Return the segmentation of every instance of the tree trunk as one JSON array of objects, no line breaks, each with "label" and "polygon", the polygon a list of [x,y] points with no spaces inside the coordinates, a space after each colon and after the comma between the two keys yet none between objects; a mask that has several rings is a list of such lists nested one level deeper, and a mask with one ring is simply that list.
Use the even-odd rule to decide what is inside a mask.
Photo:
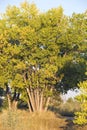
[{"label": "tree trunk", "polygon": [[11,104],[12,109],[14,110],[18,109],[17,108],[18,101],[16,101],[14,100]]},{"label": "tree trunk", "polygon": [[33,96],[32,94],[31,96],[31,93],[29,89],[30,88],[26,88],[28,96],[29,96],[29,97],[28,101],[29,99],[32,107],[32,110],[35,111],[34,101]]},{"label": "tree trunk", "polygon": [[46,103],[45,107],[45,111],[47,111],[50,100],[50,97],[48,97]]},{"label": "tree trunk", "polygon": [[[45,111],[47,111],[48,107],[51,97],[48,97],[46,101],[45,107]],[[50,92],[52,92],[53,88],[52,89],[51,87]]]},{"label": "tree trunk", "polygon": [[36,88],[34,92],[35,98],[34,96],[35,100],[36,111],[39,111],[39,90],[37,89]]},{"label": "tree trunk", "polygon": [[40,105],[40,100],[39,102],[40,98],[39,91],[38,88],[36,93],[37,95],[37,111],[39,111]]},{"label": "tree trunk", "polygon": [[11,101],[10,96],[11,95],[7,94],[7,97],[9,110],[11,110]]},{"label": "tree trunk", "polygon": [[30,101],[28,99],[27,104],[28,102],[29,111],[31,114],[32,110],[32,109]]},{"label": "tree trunk", "polygon": [[42,91],[40,98],[40,111],[44,110],[43,109],[43,93]]}]

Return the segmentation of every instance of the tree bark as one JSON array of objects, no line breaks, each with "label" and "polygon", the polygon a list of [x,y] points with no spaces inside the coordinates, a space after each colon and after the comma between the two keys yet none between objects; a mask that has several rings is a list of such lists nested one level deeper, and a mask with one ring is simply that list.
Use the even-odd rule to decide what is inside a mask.
[{"label": "tree bark", "polygon": [[27,104],[28,102],[29,111],[31,114],[32,110],[32,107],[30,101],[28,99]]},{"label": "tree bark", "polygon": [[30,88],[26,88],[29,98],[33,111],[35,111],[34,100],[32,96],[34,95],[31,95],[31,93],[29,89]]},{"label": "tree bark", "polygon": [[37,98],[37,111],[39,111],[40,105],[40,100],[39,102],[40,98],[39,92],[38,88],[36,92]]},{"label": "tree bark", "polygon": [[50,97],[48,97],[46,103],[45,107],[45,111],[47,111],[50,100]]},{"label": "tree bark", "polygon": [[34,96],[35,100],[34,98],[35,102],[36,111],[39,111],[39,90],[36,88],[34,91],[35,98]]},{"label": "tree bark", "polygon": [[40,109],[38,110],[42,111],[43,109],[43,93],[42,91],[40,98]]},{"label": "tree bark", "polygon": [[7,94],[7,97],[9,110],[11,110],[11,101],[10,96],[11,95]]},{"label": "tree bark", "polygon": [[14,100],[11,104],[12,109],[14,110],[18,109],[17,108],[18,101],[16,101]]},{"label": "tree bark", "polygon": [[[46,101],[45,107],[45,111],[47,111],[48,107],[51,97],[48,97]],[[52,92],[53,88],[52,89],[51,87],[50,92]]]}]

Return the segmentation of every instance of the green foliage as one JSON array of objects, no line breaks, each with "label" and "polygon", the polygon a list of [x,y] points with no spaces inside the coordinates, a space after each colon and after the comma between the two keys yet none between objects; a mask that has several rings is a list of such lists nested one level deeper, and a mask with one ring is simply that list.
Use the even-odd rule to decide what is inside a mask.
[{"label": "green foliage", "polygon": [[[5,84],[10,82],[12,89],[13,90],[17,89],[17,90],[22,92],[25,97],[27,97],[27,92],[24,90],[27,88],[34,92],[38,89],[39,93],[43,92],[44,98],[51,97],[53,93],[50,91],[55,89],[62,92],[66,92],[70,89],[76,87],[78,82],[83,80],[87,76],[84,76],[86,71],[86,62],[87,54],[86,52],[87,48],[86,44],[87,42],[86,38],[87,22],[85,18],[87,17],[87,13],[79,14],[73,14],[72,17],[68,17],[63,14],[63,9],[64,8],[60,7],[54,9],[50,9],[50,10],[44,13],[40,13],[37,8],[35,4],[33,3],[31,3],[25,2],[20,5],[20,7],[12,6],[8,6],[6,11],[3,15],[1,20],[0,18],[0,86],[5,89]],[[24,97],[23,95],[22,98]]]},{"label": "green foliage", "polygon": [[[74,113],[79,111],[80,109],[80,104],[77,100],[70,98],[65,102],[64,101],[60,101],[62,100],[57,97],[57,101],[55,100],[54,99],[54,103],[50,105],[52,106],[50,107],[52,111],[54,111],[57,115],[59,112],[60,115],[68,117],[74,117]],[[58,102],[59,101],[61,102]]]},{"label": "green foliage", "polygon": [[81,125],[87,124],[87,81],[82,81],[84,82],[81,82],[77,85],[79,86],[81,91],[81,95],[77,96],[77,100],[81,103],[81,106],[80,111],[75,113],[75,118],[74,123]]},{"label": "green foliage", "polygon": [[83,81],[87,76],[85,75],[86,67],[86,63],[83,61],[78,61],[77,63],[73,61],[70,61],[66,62],[66,63],[60,71],[59,73],[63,73],[64,75],[61,81],[63,86],[64,86],[64,88],[66,89],[61,88],[61,91],[63,91],[63,93],[65,89],[65,92],[69,89],[67,88],[71,89],[69,88],[73,89],[72,88],[74,89],[77,88],[77,84],[81,81]]},{"label": "green foliage", "polygon": [[[3,49],[2,47],[1,60],[1,67],[3,68],[2,71],[6,69],[6,71],[3,72],[3,76],[5,76],[5,74],[9,76],[8,77],[6,76],[6,81],[7,83],[9,79],[11,79],[13,83],[13,80],[16,87],[16,82],[17,83],[20,83],[17,86],[21,86],[22,81],[23,73],[25,73],[28,68],[32,66],[33,67],[40,66],[39,69],[41,77],[47,78],[54,78],[54,75],[57,70],[57,66],[58,56],[57,58],[58,50],[58,45],[56,45],[55,38],[55,37],[57,34],[58,30],[57,23],[61,24],[60,23],[60,19],[62,18],[63,14],[62,8],[61,7],[57,9],[53,9],[44,14],[46,19],[45,20],[47,23],[49,19],[51,23],[53,22],[53,24],[49,25],[49,27],[44,27],[42,26],[43,22],[42,20],[44,17],[43,15],[43,18],[41,13],[38,17],[38,20],[36,17],[38,13],[37,9],[34,4],[29,5],[29,4],[25,2],[26,3],[21,4],[21,7],[19,8],[15,6],[11,7],[10,5],[7,9],[6,12],[3,17],[7,24],[6,29],[7,29],[6,32],[7,33],[9,34],[5,37],[5,36],[1,39],[5,38],[6,42],[6,47],[5,45]],[[39,25],[40,28],[39,31],[35,28],[39,28],[34,25],[30,25],[33,23],[31,22],[36,20],[36,21],[37,24],[37,21],[40,20]],[[26,25],[27,26],[24,26],[25,20],[25,16],[28,22]],[[19,22],[20,20],[24,23],[21,24],[16,23]],[[5,82],[5,81],[1,80],[4,79],[1,75],[1,79],[2,78],[0,81]],[[57,19],[56,15],[58,15],[59,13],[59,17]],[[53,28],[55,28],[55,29],[53,33]],[[4,31],[1,33],[4,34]],[[19,24],[20,25],[20,29],[19,26]],[[21,16],[22,18],[19,17]],[[46,24],[45,22],[44,25]],[[32,75],[33,77],[33,72]],[[53,38],[53,42],[52,40]],[[55,51],[56,49],[56,53]],[[20,78],[20,82],[19,80]]]}]

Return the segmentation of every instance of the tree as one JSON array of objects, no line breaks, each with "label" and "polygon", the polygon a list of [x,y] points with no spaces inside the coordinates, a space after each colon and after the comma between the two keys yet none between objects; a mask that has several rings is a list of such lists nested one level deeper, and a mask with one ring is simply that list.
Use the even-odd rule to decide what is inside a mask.
[{"label": "tree", "polygon": [[84,81],[87,77],[87,75],[85,75],[85,73],[87,70],[86,64],[87,52],[87,23],[86,19],[87,17],[87,13],[85,12],[86,13],[78,14],[73,13],[73,15],[69,18],[68,19],[68,25],[64,35],[63,34],[61,38],[60,38],[58,42],[59,42],[60,48],[60,53],[61,57],[65,57],[66,58],[61,58],[61,60],[63,60],[67,59],[66,62],[62,62],[64,63],[62,69],[61,68],[59,72],[58,70],[58,76],[61,73],[65,74],[64,75],[61,81],[58,85],[60,86],[59,89],[60,90],[64,92],[67,92],[68,87],[69,89],[73,89],[79,86],[77,85],[80,81]]},{"label": "tree", "polygon": [[79,62],[75,61],[71,60],[73,61],[67,61],[64,65],[62,69],[59,69],[61,70],[57,73],[63,73],[64,75],[61,80],[62,81],[58,84],[60,87],[58,89],[63,92],[66,93],[68,90],[73,89],[73,90],[78,87],[77,85],[79,82],[84,80],[87,76],[85,74],[87,68],[86,67],[86,62],[80,59],[80,61]]},{"label": "tree", "polygon": [[[8,6],[8,7],[5,13],[0,21],[0,28],[1,26],[0,35],[0,86],[4,88],[8,88],[9,83],[11,87],[11,95],[10,93],[6,93],[7,97],[8,97],[9,107],[15,105],[16,108],[18,100],[15,98],[21,94],[23,99],[27,101],[30,113],[32,111],[38,111],[47,110],[50,100],[50,99],[54,92],[52,91],[58,90],[60,93],[61,86],[59,86],[59,82],[62,83],[62,80],[65,85],[62,92],[64,92],[73,87],[75,85],[68,85],[68,87],[66,87],[66,81],[65,83],[66,78],[68,79],[71,75],[69,75],[69,71],[67,71],[69,64],[71,64],[71,68],[70,66],[69,70],[73,70],[72,67],[72,64],[75,69],[74,74],[77,72],[77,67],[79,66],[80,69],[79,71],[79,75],[82,70],[80,66],[79,65],[80,61],[81,54],[85,49],[85,55],[86,53],[86,48],[87,47],[82,44],[85,38],[86,41],[86,35],[84,35],[86,31],[87,30],[83,27],[86,25],[85,15],[78,15],[74,14],[71,19],[63,14],[63,8],[61,7],[53,9],[50,10],[44,13],[40,13],[37,8],[35,4],[31,3],[30,5],[28,2],[25,2],[20,5],[20,7],[12,6]],[[79,34],[79,27],[81,26],[81,22],[78,21],[82,21],[82,22],[84,26],[82,26],[81,30],[81,34]],[[84,59],[81,63],[85,63],[85,57],[84,58],[82,57],[81,59]],[[80,44],[80,42],[84,49],[79,48]],[[77,64],[79,64],[77,66],[73,63],[74,59]],[[79,77],[79,81],[81,78],[78,76],[75,77]],[[82,75],[83,76],[84,75],[84,71]],[[80,52],[80,57],[79,54],[79,50]],[[73,73],[72,72],[72,77],[73,77]],[[73,34],[76,33],[76,35]],[[84,17],[83,21],[82,20]],[[78,29],[77,27],[78,24]],[[75,84],[77,83],[76,81]]]},{"label": "tree", "polygon": [[80,89],[81,93],[78,97],[77,95],[77,101],[79,101],[81,105],[80,111],[75,113],[75,118],[74,123],[81,125],[87,124],[87,81],[82,81],[84,82],[81,82],[78,84]]},{"label": "tree", "polygon": [[[57,37],[61,32],[62,31],[57,28],[61,28],[63,16],[63,12],[62,8],[54,9],[53,9],[49,11],[45,14],[39,14],[35,5],[33,4],[30,5],[26,2],[22,4],[20,8],[18,8],[15,6],[11,7],[11,6],[8,7],[6,12],[3,17],[3,19],[5,22],[5,27],[6,25],[4,32],[2,29],[3,38],[1,39],[5,39],[6,43],[3,40],[2,44],[6,44],[2,47],[1,58],[3,59],[1,63],[1,67],[2,67],[1,71],[2,75],[0,75],[1,80],[1,85],[2,87],[6,86],[7,89],[8,87],[9,82],[12,89],[13,92],[14,90],[14,94],[13,98],[11,93],[7,92],[9,107],[10,109],[12,105],[13,104],[17,105],[17,99],[16,101],[14,97],[16,94],[16,92],[20,93],[20,92],[24,93],[24,91],[27,98],[26,98],[28,103],[29,111],[38,111],[47,110],[49,104],[50,98],[55,87],[56,82],[58,82],[60,78],[56,76],[56,73],[58,69],[58,53],[59,51],[58,46],[56,42]],[[50,25],[48,27],[48,25],[50,21]],[[59,66],[61,66],[60,63]],[[33,13],[32,11],[33,8]]]}]

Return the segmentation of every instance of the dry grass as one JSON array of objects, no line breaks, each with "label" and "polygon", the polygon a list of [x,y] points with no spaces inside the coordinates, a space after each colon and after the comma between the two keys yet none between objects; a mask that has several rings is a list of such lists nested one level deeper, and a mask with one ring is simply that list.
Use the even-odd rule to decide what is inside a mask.
[{"label": "dry grass", "polygon": [[25,111],[19,111],[20,110],[13,112],[14,111],[8,112],[10,111],[4,111],[1,113],[0,114],[0,130],[87,130],[87,126],[82,127],[78,126],[75,126],[72,122],[72,121],[65,119],[67,118],[62,117],[59,115],[57,115],[57,118],[55,114],[49,111],[48,112],[38,113],[32,113],[30,114],[29,112]]},{"label": "dry grass", "polygon": [[76,101],[71,100],[70,103],[68,100],[66,103],[62,103],[58,106],[53,106],[52,108],[55,113],[58,113],[63,116],[69,116],[73,117],[75,112],[80,110],[80,103]]},{"label": "dry grass", "polygon": [[29,114],[31,113],[24,111],[8,112],[10,111],[3,111],[3,113],[1,113],[0,118],[0,130],[63,130],[63,128],[64,128],[66,124],[65,119],[58,118],[54,115],[55,114],[51,112],[35,113]]}]

